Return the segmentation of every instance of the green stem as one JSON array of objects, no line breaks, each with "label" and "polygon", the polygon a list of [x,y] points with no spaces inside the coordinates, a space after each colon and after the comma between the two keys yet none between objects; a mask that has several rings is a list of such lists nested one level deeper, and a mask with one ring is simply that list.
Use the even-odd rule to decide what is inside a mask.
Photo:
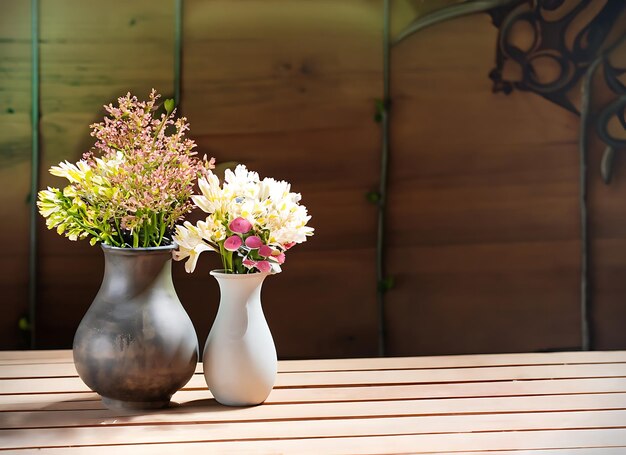
[{"label": "green stem", "polygon": [[153,153],[156,148],[156,146],[157,140],[164,126],[169,118],[171,114],[166,114],[164,118],[163,118],[158,130],[155,135],[154,138],[151,151],[152,151]]},{"label": "green stem", "polygon": [[221,258],[224,271],[227,271],[227,265],[226,261],[225,250],[223,244],[223,242],[222,241],[219,245],[220,258]]},{"label": "green stem", "polygon": [[120,246],[124,244],[124,240],[120,226],[119,221],[119,219],[115,218],[114,220],[115,224],[116,232],[119,238],[118,246],[119,244]]},{"label": "green stem", "polygon": [[160,246],[163,240],[164,235],[166,230],[166,224],[163,218],[164,218],[163,214],[161,212],[159,215],[159,231],[158,246]]}]

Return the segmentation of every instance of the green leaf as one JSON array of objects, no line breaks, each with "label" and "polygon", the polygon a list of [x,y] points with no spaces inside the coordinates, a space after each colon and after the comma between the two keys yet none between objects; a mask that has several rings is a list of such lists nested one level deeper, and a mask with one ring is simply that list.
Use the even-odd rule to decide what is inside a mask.
[{"label": "green leaf", "polygon": [[383,119],[386,112],[385,102],[381,99],[376,99],[375,102],[375,108],[374,121],[378,123],[381,123]]},{"label": "green leaf", "polygon": [[371,203],[373,204],[377,204],[381,199],[381,196],[379,192],[377,191],[371,191],[366,194],[366,196],[367,200]]},{"label": "green leaf", "polygon": [[174,99],[166,99],[164,102],[164,106],[166,110],[167,115],[170,115],[173,111],[175,107],[175,103]]},{"label": "green leaf", "polygon": [[29,331],[31,330],[31,326],[29,321],[27,317],[21,317],[18,322],[18,326],[19,330],[24,331]]},{"label": "green leaf", "polygon": [[395,284],[395,281],[393,277],[387,277],[379,282],[379,291],[384,293],[393,288]]}]

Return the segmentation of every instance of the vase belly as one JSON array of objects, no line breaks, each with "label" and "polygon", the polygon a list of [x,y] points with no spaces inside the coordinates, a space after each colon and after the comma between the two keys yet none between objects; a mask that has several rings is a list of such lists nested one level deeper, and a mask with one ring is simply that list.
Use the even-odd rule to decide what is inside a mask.
[{"label": "vase belly", "polygon": [[133,255],[130,251],[110,251],[103,247],[105,254],[105,276],[100,290],[80,324],[75,336],[73,350],[75,365],[81,379],[93,390],[102,395],[104,404],[112,408],[149,409],[167,405],[172,395],[186,384],[194,373],[198,355],[197,339],[193,325],[175,293],[171,277],[171,260],[169,252]]}]

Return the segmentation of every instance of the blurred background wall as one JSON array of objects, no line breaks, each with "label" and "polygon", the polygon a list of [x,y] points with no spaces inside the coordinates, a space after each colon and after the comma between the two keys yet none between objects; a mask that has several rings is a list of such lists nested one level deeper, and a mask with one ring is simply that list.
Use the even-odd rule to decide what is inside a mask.
[{"label": "blurred background wall", "polygon": [[[378,324],[376,254],[378,208],[374,200],[381,176],[381,124],[374,119],[387,75],[390,82],[389,134],[390,160],[385,244],[387,287],[385,301],[386,355],[409,355],[577,349],[581,347],[581,257],[579,116],[532,92],[494,93],[489,75],[495,65],[498,31],[487,14],[472,15],[433,26],[392,45],[389,72],[383,66],[383,0],[187,0],[183,1],[179,111],[188,118],[199,153],[215,157],[218,162],[242,162],[262,175],[289,180],[309,210],[316,235],[291,252],[282,274],[265,281],[263,300],[280,358],[371,356],[378,353]],[[122,0],[87,2],[76,0],[40,0],[40,187],[64,185],[46,171],[61,160],[75,161],[92,145],[88,125],[103,118],[103,105],[130,91],[144,100],[153,86],[167,98],[175,93],[176,1]],[[0,349],[29,347],[29,333],[18,321],[28,314],[28,271],[31,150],[31,11],[28,1],[2,0],[0,7],[0,199],[2,206],[0,272]],[[594,349],[626,349],[626,164],[616,159],[614,180],[606,186],[599,177],[603,146],[592,136],[588,183],[591,324]],[[104,268],[99,248],[61,238],[38,219],[36,343],[37,348],[71,347],[74,331],[98,289]],[[193,275],[186,275],[181,264],[174,264],[176,288],[203,344],[217,309],[219,291],[207,271],[219,267],[219,258],[206,255]],[[390,25],[392,38],[428,9],[455,1],[392,0]],[[618,66],[626,67],[626,52],[620,52]],[[625,33],[623,20],[617,24],[617,33]]]}]

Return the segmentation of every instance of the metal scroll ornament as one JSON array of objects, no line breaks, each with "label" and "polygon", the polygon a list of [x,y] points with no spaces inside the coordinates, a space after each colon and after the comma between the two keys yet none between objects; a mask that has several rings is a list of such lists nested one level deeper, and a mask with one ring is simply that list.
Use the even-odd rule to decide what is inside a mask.
[{"label": "metal scroll ornament", "polygon": [[619,77],[626,74],[626,69],[619,69],[611,65],[610,59],[603,59],[603,67],[604,79],[607,86],[616,97],[613,101],[600,110],[597,117],[596,126],[597,133],[606,146],[601,164],[601,174],[604,182],[608,184],[611,179],[613,171],[613,164],[616,150],[622,149],[626,149],[626,138],[615,135],[609,128],[611,121],[615,120],[623,132],[626,132],[626,86]]},{"label": "metal scroll ornament", "polygon": [[[496,65],[490,76],[494,83],[494,91],[503,91],[508,94],[514,89],[534,92],[574,113],[579,113],[571,100],[571,92],[577,85],[593,61],[607,45],[607,38],[626,3],[622,0],[607,0],[601,8],[592,8],[598,0],[579,0],[573,7],[571,1],[561,0],[536,0],[531,3],[525,2],[512,10],[504,11],[496,9],[490,11],[495,24],[499,29]],[[508,62],[515,62],[521,70],[521,79],[513,81],[505,80],[502,75],[504,67]],[[516,35],[521,29],[526,36],[530,31],[531,37],[522,43],[516,42]],[[542,68],[550,68],[550,75],[542,77]]]},{"label": "metal scroll ornament", "polygon": [[[600,168],[603,181],[608,184],[611,178],[615,151],[626,146],[626,140],[616,137],[610,130],[609,126],[616,116],[621,125],[622,131],[626,131],[626,88],[620,78],[624,71],[613,66],[610,59],[611,53],[625,42],[626,32],[622,16],[626,7],[624,0],[582,0],[576,1],[554,0],[535,0],[517,6],[513,9],[490,9],[494,24],[499,27],[496,67],[489,75],[494,84],[494,92],[510,93],[514,89],[533,92],[581,117],[579,152],[580,165],[581,269],[581,348],[586,351],[592,348],[591,304],[589,266],[589,245],[587,193],[588,132],[594,124],[598,135],[606,146]],[[603,106],[597,106],[592,93],[596,74],[602,67],[606,84],[615,96],[614,100]],[[518,64],[518,78],[512,82],[503,77],[505,66],[510,63]],[[580,112],[574,103],[573,99],[580,99]],[[526,36],[526,40],[519,40],[521,29]]]},{"label": "metal scroll ornament", "polygon": [[[438,23],[477,13],[489,13],[498,31],[496,66],[489,75],[493,83],[493,91],[508,94],[515,90],[533,92],[581,117],[579,152],[580,160],[581,274],[581,348],[588,351],[592,346],[590,317],[589,274],[589,244],[587,202],[587,189],[588,133],[594,125],[599,138],[606,144],[600,172],[605,183],[610,182],[615,154],[618,149],[626,149],[626,121],[626,101],[625,68],[619,68],[610,60],[615,49],[626,50],[626,0],[465,0],[448,6],[419,17],[397,35],[392,41],[394,45],[419,31]],[[600,103],[594,98],[593,89],[600,69],[604,75],[604,83],[614,95],[612,101]],[[573,100],[580,100],[580,112],[577,105]]]},{"label": "metal scroll ornament", "polygon": [[[626,133],[626,88],[619,77],[626,71],[612,66],[609,59],[611,52],[625,39],[626,30],[619,32],[618,28],[624,28],[624,21],[620,17],[626,9],[626,2],[622,0],[583,0],[574,1],[558,0],[535,0],[519,4],[514,8],[497,8],[490,10],[494,23],[499,29],[496,62],[496,67],[490,74],[495,92],[511,93],[514,89],[533,92],[558,105],[576,114],[581,114],[572,99],[578,99],[581,79],[594,76],[598,68],[602,66],[606,85],[617,97],[593,115],[589,112],[582,112],[583,116],[595,124],[598,135],[606,146],[601,165],[601,174],[604,182],[609,184],[616,150],[626,147],[626,140],[609,131],[609,124],[616,119]],[[516,64],[518,79],[508,80],[503,76],[506,65]],[[521,44],[518,39],[520,30],[527,36]],[[583,83],[583,98],[592,98],[592,93],[586,93]],[[591,103],[582,102],[582,109],[590,109]],[[590,92],[593,85],[587,84]],[[599,59],[597,67],[593,63]]]}]

